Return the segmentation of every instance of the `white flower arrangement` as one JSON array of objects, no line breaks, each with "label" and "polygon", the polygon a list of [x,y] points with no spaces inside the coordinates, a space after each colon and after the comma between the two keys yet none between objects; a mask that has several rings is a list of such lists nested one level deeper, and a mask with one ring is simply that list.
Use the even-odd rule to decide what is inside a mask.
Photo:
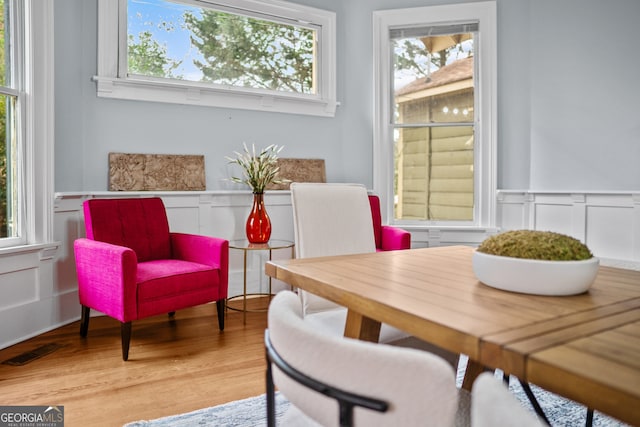
[{"label": "white flower arrangement", "polygon": [[234,182],[248,185],[252,190],[253,193],[258,194],[264,193],[265,188],[272,183],[279,184],[284,181],[276,179],[279,169],[277,164],[278,154],[284,147],[273,144],[263,149],[258,154],[253,143],[251,152],[245,143],[243,153],[238,152],[234,152],[236,158],[226,157],[229,162],[240,166],[243,170],[243,177],[231,177],[230,180]]}]

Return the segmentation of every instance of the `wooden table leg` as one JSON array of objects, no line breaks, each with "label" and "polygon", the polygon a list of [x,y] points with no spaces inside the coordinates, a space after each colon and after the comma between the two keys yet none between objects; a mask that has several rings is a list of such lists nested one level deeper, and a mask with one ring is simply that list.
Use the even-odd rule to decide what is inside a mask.
[{"label": "wooden table leg", "polygon": [[471,390],[473,383],[478,376],[485,371],[485,367],[481,364],[469,358],[468,360],[462,384],[462,388],[468,391],[472,391]]},{"label": "wooden table leg", "polygon": [[[370,342],[378,342],[381,327],[381,323],[351,310],[348,310],[344,336]],[[471,391],[473,383],[478,376],[485,371],[485,366],[471,359],[469,359],[467,365],[463,381],[462,388],[466,390]]]},{"label": "wooden table leg", "polygon": [[351,310],[348,310],[345,328],[344,336],[370,342],[378,342],[380,333],[381,323],[379,322],[364,316]]}]

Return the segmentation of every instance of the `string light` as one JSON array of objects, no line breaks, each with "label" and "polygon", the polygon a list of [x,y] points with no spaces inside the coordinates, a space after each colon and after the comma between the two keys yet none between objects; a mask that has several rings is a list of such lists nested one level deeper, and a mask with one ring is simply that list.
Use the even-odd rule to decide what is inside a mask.
[{"label": "string light", "polygon": [[[464,116],[468,116],[470,114],[470,110],[469,108],[465,108],[460,111],[460,109],[456,107],[451,110],[451,112],[455,115],[459,114],[461,112]],[[448,106],[444,106],[441,111],[445,114],[448,114],[450,110]]]}]

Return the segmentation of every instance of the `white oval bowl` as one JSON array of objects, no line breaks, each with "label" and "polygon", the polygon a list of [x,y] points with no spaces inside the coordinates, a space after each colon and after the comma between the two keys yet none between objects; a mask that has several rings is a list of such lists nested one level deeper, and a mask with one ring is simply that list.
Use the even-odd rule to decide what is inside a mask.
[{"label": "white oval bowl", "polygon": [[573,295],[585,292],[589,289],[597,274],[599,266],[599,259],[595,257],[586,260],[576,261],[555,261],[537,260],[498,256],[475,251],[473,255],[473,269],[476,276],[482,283],[495,288],[515,292],[539,295]]}]

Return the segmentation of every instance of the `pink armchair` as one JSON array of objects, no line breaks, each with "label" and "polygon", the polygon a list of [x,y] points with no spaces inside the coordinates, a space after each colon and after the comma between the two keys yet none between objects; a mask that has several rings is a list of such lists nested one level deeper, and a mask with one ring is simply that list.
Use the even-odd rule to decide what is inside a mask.
[{"label": "pink armchair", "polygon": [[408,232],[400,228],[382,224],[379,196],[373,195],[369,195],[369,201],[371,208],[373,220],[374,233],[377,251],[386,251],[406,249],[410,249],[411,245],[411,234]]},{"label": "pink armchair", "polygon": [[164,204],[160,198],[109,199],[90,199],[83,203],[86,232],[86,238],[79,238],[74,243],[79,295],[82,312],[80,335],[86,338],[91,308],[121,321],[122,355],[124,361],[128,360],[132,321],[164,313],[174,316],[176,310],[216,301],[219,330],[224,330],[224,305],[228,290],[228,241],[220,238],[170,232]]}]

